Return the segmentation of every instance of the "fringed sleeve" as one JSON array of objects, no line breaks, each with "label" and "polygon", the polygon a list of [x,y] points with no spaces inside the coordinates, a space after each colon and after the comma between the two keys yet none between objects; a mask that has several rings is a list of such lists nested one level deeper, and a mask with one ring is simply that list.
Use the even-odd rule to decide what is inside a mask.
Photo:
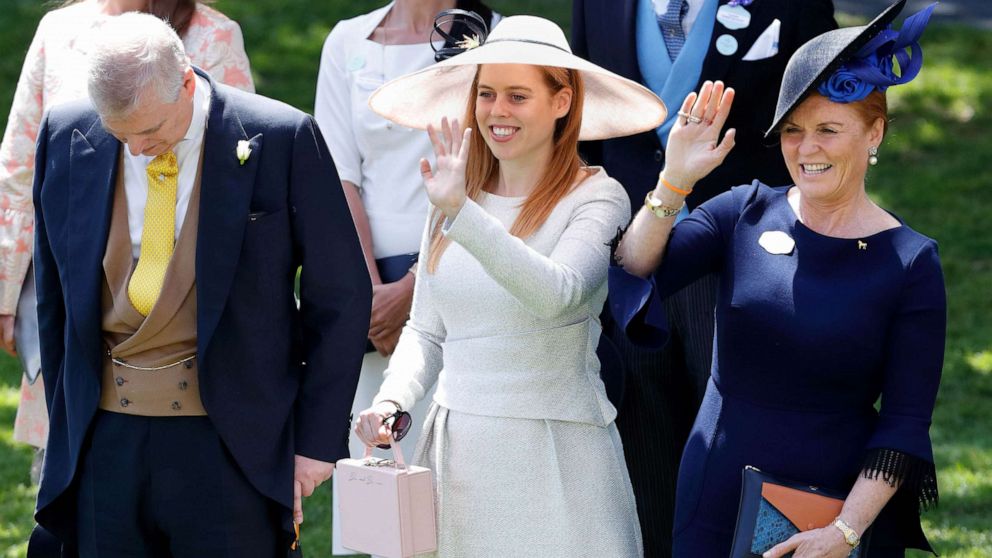
[{"label": "fringed sleeve", "polygon": [[862,475],[869,479],[880,479],[893,487],[898,486],[900,490],[914,495],[919,504],[920,512],[936,508],[939,498],[936,477],[935,465],[931,462],[891,449],[876,448],[867,452],[862,468]]},{"label": "fringed sleeve", "polygon": [[883,480],[891,485],[900,487],[900,506],[911,506],[918,501],[920,512],[937,505],[938,496],[932,444],[929,434],[943,363],[946,327],[946,299],[942,272],[935,242],[927,239],[907,264],[906,279],[901,288],[899,305],[889,327],[887,356],[885,364],[878,423],[866,447],[862,471],[865,477]]}]

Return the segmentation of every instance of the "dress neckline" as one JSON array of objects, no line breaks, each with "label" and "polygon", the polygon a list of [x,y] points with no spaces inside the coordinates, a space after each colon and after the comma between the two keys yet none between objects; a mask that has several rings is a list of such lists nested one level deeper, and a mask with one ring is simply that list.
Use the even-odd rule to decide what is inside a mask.
[{"label": "dress neckline", "polygon": [[816,231],[803,223],[788,199],[788,191],[797,186],[793,185],[783,189],[782,194],[782,203],[784,203],[789,214],[794,221],[794,228],[806,231],[816,237],[836,241],[864,240],[879,237],[894,231],[898,231],[906,227],[905,221],[897,215],[886,209],[881,208],[899,222],[898,226],[893,227],[879,231],[870,235],[864,236],[844,237],[827,235]]},{"label": "dress neckline", "polygon": [[528,196],[503,196],[491,193],[484,190],[482,192],[483,195],[479,202],[485,202],[486,205],[503,208],[519,208],[526,200]]},{"label": "dress neckline", "polygon": [[[482,192],[485,196],[483,199],[491,200],[496,205],[502,204],[513,205],[519,205],[527,199],[527,196],[504,196],[491,193],[483,189]],[[580,172],[588,171],[592,171],[575,186],[572,191],[591,181],[605,177],[609,178],[602,166],[585,166],[580,168]]]}]

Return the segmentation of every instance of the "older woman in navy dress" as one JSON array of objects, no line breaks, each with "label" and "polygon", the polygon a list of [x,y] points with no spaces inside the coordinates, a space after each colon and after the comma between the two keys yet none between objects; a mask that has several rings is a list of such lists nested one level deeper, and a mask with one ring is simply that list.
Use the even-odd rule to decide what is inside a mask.
[{"label": "older woman in navy dress", "polygon": [[[849,493],[837,523],[798,534],[764,554],[776,558],[794,551],[796,558],[849,556],[852,542],[873,525],[869,557],[903,556],[906,547],[932,550],[919,524],[919,509],[936,503],[937,491],[929,429],[942,366],[946,320],[945,292],[936,243],[872,202],[864,190],[867,169],[877,163],[887,124],[884,88],[911,80],[921,65],[917,40],[933,7],[908,19],[899,33],[886,28],[904,4],[900,0],[866,27],[842,29],[819,36],[796,52],[787,69],[772,130],[781,134],[781,146],[795,186],[770,187],[756,181],[711,199],[673,229],[674,217],[694,184],[718,165],[734,145],[734,130],[719,138],[733,99],[733,90],[710,82],[686,99],[668,143],[665,170],[620,244],[610,280],[611,310],[635,341],[649,343],[663,339],[665,317],[657,302],[705,273],[720,273],[716,346],[711,380],[683,458],[678,482],[674,551],[675,557],[728,557],[736,519],[743,467],[750,464],[771,474]],[[898,57],[901,77],[892,72],[891,57]]]}]

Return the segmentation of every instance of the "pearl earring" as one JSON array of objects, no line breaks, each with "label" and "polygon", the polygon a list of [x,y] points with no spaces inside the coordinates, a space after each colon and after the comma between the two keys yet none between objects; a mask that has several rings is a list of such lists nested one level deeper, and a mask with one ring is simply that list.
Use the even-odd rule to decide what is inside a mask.
[{"label": "pearl earring", "polygon": [[869,157],[868,159],[869,165],[874,166],[878,164],[878,159],[877,154],[878,150],[876,146],[872,146],[868,148],[869,153]]}]

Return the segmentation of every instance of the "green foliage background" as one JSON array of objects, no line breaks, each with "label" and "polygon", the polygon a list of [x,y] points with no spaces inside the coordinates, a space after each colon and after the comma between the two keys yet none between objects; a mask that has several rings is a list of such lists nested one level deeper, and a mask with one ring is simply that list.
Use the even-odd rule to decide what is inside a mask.
[{"label": "green foliage background", "polygon": [[[932,430],[939,472],[941,506],[925,516],[926,530],[942,555],[952,558],[992,557],[992,364],[992,231],[987,223],[992,210],[991,134],[992,124],[992,33],[956,26],[932,26],[924,37],[927,63],[921,77],[909,85],[890,90],[892,127],[879,155],[882,163],[869,175],[869,190],[877,201],[940,243],[948,290],[949,320],[944,376]],[[308,112],[312,112],[316,74],[322,42],[335,22],[379,7],[385,2],[366,0],[220,0],[214,6],[241,23],[259,93],[285,101]],[[23,557],[36,490],[28,482],[31,450],[12,442],[11,436],[20,379],[14,360],[0,356],[0,557]],[[52,3],[35,0],[4,0],[0,17],[0,127],[4,123],[24,55],[38,20]],[[307,502],[304,542],[307,556],[329,556],[330,497],[326,486]],[[504,14],[531,13],[551,17],[568,29],[571,3],[566,0],[493,0],[490,4]],[[842,25],[856,24],[856,18],[841,16]]]}]

